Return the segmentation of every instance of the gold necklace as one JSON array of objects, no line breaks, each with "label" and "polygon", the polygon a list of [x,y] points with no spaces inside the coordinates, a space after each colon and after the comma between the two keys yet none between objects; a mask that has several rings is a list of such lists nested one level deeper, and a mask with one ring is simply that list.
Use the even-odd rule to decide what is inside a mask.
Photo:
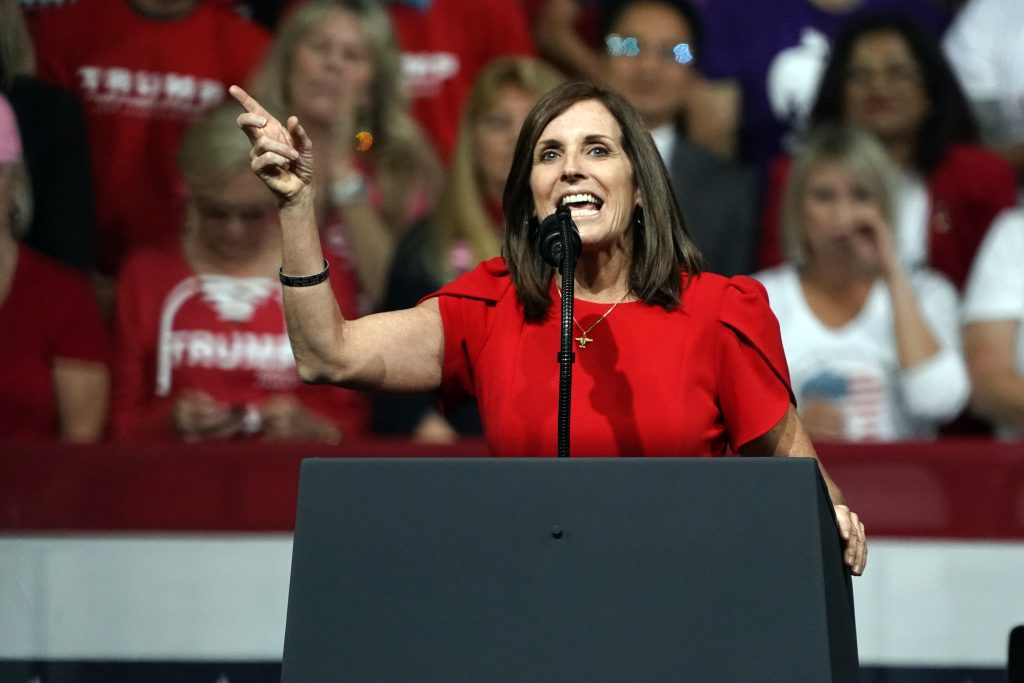
[{"label": "gold necklace", "polygon": [[[583,335],[574,338],[581,350],[586,348],[587,344],[595,341],[587,335],[598,325],[621,303],[625,300],[629,293],[627,292],[617,301],[589,327],[585,329],[573,316],[573,322],[581,331]],[[562,292],[560,287],[558,290],[561,298]]]}]

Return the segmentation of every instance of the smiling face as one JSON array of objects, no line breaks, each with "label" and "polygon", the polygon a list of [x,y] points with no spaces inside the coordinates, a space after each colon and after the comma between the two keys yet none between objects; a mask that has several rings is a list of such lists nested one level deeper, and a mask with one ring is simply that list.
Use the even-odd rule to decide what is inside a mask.
[{"label": "smiling face", "polygon": [[340,112],[351,111],[368,108],[374,72],[371,47],[357,16],[347,10],[332,10],[298,42],[291,60],[288,77],[289,101],[294,110],[300,117],[322,125],[331,123]]},{"label": "smiling face", "polygon": [[537,219],[543,219],[564,204],[569,205],[584,246],[584,252],[625,246],[631,220],[639,200],[632,165],[623,148],[621,128],[615,118],[603,104],[595,100],[584,100],[574,104],[550,122],[542,132],[533,151],[530,185]]},{"label": "smiling face", "polygon": [[857,39],[852,48],[844,89],[844,110],[848,119],[873,133],[884,141],[912,138],[928,114],[930,105],[920,69],[910,48],[902,36],[894,31],[884,30],[865,34]]}]

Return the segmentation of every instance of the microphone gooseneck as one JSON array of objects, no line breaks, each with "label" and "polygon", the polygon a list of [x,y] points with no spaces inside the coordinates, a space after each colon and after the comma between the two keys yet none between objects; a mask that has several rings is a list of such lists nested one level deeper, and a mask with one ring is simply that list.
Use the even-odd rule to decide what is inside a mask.
[{"label": "microphone gooseneck", "polygon": [[560,350],[557,357],[560,366],[558,408],[558,457],[568,457],[570,453],[570,432],[572,365],[576,359],[572,347],[574,291],[574,265],[583,246],[568,206],[561,206],[541,223],[540,236],[540,247],[542,256],[547,263],[558,268],[562,276],[561,303]]}]

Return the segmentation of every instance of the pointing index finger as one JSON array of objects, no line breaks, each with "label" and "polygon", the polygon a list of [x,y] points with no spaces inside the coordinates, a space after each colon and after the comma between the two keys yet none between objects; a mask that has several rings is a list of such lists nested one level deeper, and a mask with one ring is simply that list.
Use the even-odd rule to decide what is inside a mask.
[{"label": "pointing index finger", "polygon": [[240,105],[248,112],[259,115],[265,118],[269,117],[268,113],[257,100],[250,95],[243,89],[235,84],[229,87],[229,92]]}]

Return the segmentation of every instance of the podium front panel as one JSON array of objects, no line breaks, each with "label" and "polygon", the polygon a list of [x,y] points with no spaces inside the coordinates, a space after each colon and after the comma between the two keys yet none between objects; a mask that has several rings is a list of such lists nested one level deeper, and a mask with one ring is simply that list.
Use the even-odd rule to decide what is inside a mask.
[{"label": "podium front panel", "polygon": [[596,459],[306,460],[302,466],[285,642],[283,682],[489,682],[786,681],[853,681],[858,677],[852,598],[832,512],[813,459],[625,459]]}]

